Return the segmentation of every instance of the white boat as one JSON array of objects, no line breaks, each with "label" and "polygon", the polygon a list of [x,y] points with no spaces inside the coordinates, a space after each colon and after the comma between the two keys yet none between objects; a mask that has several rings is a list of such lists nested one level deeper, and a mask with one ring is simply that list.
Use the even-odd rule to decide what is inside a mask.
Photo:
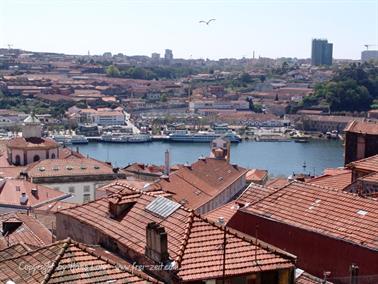
[{"label": "white boat", "polygon": [[104,142],[117,143],[141,143],[153,141],[150,135],[146,134],[135,134],[129,135],[131,134],[117,133],[106,133],[101,136],[101,140]]},{"label": "white boat", "polygon": [[148,142],[152,141],[152,139],[150,135],[148,134],[136,134],[128,136],[128,143],[141,143]]},{"label": "white boat", "polygon": [[60,143],[58,144],[67,145],[72,144],[72,137],[67,135],[55,135],[52,137],[56,142]]},{"label": "white boat", "polygon": [[197,133],[190,133],[189,131],[183,130],[179,130],[169,135],[169,141],[176,142],[195,142],[202,143],[206,142],[207,143],[212,141],[217,138],[222,137],[226,138],[227,139],[231,142],[233,143],[237,143],[241,142],[241,137],[232,132],[223,133],[223,134],[207,131],[201,131]]},{"label": "white boat", "polygon": [[117,143],[127,143],[127,135],[126,135],[122,133],[113,133],[109,132],[107,133],[106,133],[101,136],[101,140],[102,142]]},{"label": "white boat", "polygon": [[73,144],[88,144],[88,138],[83,135],[74,135],[73,137],[72,135],[71,142]]}]

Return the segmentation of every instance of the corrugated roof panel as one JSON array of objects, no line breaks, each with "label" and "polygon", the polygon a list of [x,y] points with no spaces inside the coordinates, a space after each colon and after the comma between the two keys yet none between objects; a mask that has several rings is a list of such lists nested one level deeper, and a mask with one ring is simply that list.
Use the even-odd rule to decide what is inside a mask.
[{"label": "corrugated roof panel", "polygon": [[165,218],[169,216],[181,206],[180,204],[161,196],[159,196],[147,205],[145,209],[160,216],[161,217]]}]

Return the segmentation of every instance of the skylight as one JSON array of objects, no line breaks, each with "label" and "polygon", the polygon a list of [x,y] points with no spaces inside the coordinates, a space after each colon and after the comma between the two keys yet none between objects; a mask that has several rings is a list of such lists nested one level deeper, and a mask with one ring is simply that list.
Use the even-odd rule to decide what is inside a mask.
[{"label": "skylight", "polygon": [[363,210],[359,210],[358,209],[357,214],[364,216],[368,213],[367,211]]},{"label": "skylight", "polygon": [[146,210],[159,216],[163,218],[165,218],[169,216],[178,209],[181,205],[171,200],[161,196],[159,196],[146,206]]}]

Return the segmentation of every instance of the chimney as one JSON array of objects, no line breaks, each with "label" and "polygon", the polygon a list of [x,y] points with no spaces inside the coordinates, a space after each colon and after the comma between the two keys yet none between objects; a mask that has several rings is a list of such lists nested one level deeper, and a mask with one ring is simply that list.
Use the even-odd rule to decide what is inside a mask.
[{"label": "chimney", "polygon": [[24,192],[22,192],[19,200],[21,205],[27,205],[28,201],[28,197],[26,193]]},{"label": "chimney", "polygon": [[165,175],[169,175],[170,173],[170,154],[168,148],[165,152],[165,172],[164,170]]},{"label": "chimney", "polygon": [[223,226],[225,223],[224,217],[219,217],[218,220],[218,224]]},{"label": "chimney", "polygon": [[358,284],[359,267],[355,264],[352,264],[350,267],[350,284]]},{"label": "chimney", "polygon": [[38,196],[38,188],[36,187],[37,188],[32,188],[31,191],[32,195],[37,198]]},{"label": "chimney", "polygon": [[165,231],[164,227],[159,224],[155,222],[149,222],[146,228],[146,245],[145,252],[146,256],[155,261],[159,263],[165,263],[169,260],[168,247],[167,238],[167,234]]},{"label": "chimney", "polygon": [[116,196],[109,198],[108,207],[109,214],[112,219],[116,219],[121,218],[129,211],[136,202],[139,196],[138,194],[134,194],[131,196]]},{"label": "chimney", "polygon": [[184,167],[185,167],[191,170],[192,167],[191,166],[187,161],[184,165]]}]

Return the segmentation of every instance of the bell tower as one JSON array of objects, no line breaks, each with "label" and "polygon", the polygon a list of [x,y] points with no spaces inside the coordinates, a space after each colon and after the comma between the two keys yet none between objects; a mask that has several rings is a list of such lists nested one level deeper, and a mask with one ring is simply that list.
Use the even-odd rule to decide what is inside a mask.
[{"label": "bell tower", "polygon": [[33,113],[27,117],[24,121],[22,131],[22,137],[26,139],[29,138],[35,137],[37,138],[41,138],[42,136],[42,128],[40,120],[36,117],[34,113]]}]

